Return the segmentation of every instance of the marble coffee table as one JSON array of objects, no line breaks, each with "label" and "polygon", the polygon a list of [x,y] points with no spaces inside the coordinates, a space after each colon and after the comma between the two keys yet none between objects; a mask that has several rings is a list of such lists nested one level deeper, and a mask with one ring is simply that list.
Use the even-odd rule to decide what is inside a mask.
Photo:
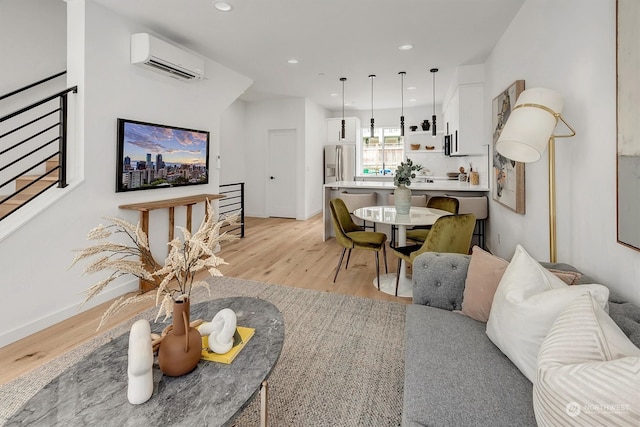
[{"label": "marble coffee table", "polygon": [[[156,363],[153,368],[154,392],[150,400],[140,405],[131,405],[127,399],[127,362],[128,332],[99,348],[58,376],[35,395],[8,421],[7,425],[85,426],[89,425],[116,426],[166,426],[170,425],[213,426],[229,425],[261,388],[262,383],[268,378],[280,355],[284,340],[284,322],[282,314],[274,305],[261,299],[246,297],[234,297],[208,301],[192,305],[191,318],[209,320],[221,309],[230,308],[236,312],[239,325],[256,328],[255,334],[230,365],[201,361],[193,372],[180,377],[167,377],[162,375]],[[167,324],[152,324],[152,330],[159,333]]]}]

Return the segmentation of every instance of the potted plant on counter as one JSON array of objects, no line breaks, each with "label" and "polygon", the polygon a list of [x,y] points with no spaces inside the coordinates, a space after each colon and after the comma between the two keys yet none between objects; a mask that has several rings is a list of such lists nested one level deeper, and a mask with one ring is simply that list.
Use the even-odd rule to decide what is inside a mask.
[{"label": "potted plant on counter", "polygon": [[421,165],[414,164],[411,159],[407,158],[406,162],[401,162],[399,166],[397,167],[394,178],[394,184],[396,188],[394,192],[394,202],[397,214],[409,214],[411,203],[411,190],[408,188],[411,183],[411,179],[416,177],[415,171],[422,169]]}]

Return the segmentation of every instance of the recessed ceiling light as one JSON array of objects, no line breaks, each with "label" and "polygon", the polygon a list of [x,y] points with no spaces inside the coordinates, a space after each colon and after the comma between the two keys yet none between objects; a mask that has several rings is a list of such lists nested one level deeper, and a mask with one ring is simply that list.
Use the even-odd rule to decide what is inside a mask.
[{"label": "recessed ceiling light", "polygon": [[331,93],[330,96],[335,97],[339,96],[338,95],[337,93]]},{"label": "recessed ceiling light", "polygon": [[290,64],[297,64],[298,62],[298,60],[294,59],[289,59],[287,62]]},{"label": "recessed ceiling light", "polygon": [[409,86],[411,87],[407,87],[407,90],[416,90],[416,87],[414,86]]},{"label": "recessed ceiling light", "polygon": [[409,50],[413,48],[413,45],[409,44],[404,44],[406,45],[402,45],[397,48],[400,50]]},{"label": "recessed ceiling light", "polygon": [[224,12],[228,12],[232,10],[232,5],[224,1],[218,1],[214,3],[214,7],[218,10]]},{"label": "recessed ceiling light", "polygon": [[414,98],[412,98],[408,101],[412,102],[416,102],[417,100]]}]

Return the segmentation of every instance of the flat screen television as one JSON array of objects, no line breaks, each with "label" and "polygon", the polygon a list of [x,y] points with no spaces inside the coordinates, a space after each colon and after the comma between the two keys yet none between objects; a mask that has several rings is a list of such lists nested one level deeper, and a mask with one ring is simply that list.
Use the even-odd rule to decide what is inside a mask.
[{"label": "flat screen television", "polygon": [[207,184],[209,180],[209,143],[210,135],[208,131],[197,130],[143,122],[119,118],[117,137],[118,142],[116,188],[116,192],[121,192],[193,185]]}]

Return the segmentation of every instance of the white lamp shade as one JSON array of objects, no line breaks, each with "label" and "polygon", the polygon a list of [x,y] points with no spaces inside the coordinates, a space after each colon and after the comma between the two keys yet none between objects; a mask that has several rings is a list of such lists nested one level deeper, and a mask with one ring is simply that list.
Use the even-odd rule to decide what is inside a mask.
[{"label": "white lamp shade", "polygon": [[500,135],[495,147],[498,153],[511,160],[528,163],[539,160],[557,124],[557,118],[551,113],[539,107],[533,106],[515,107],[525,104],[535,104],[543,106],[559,114],[563,107],[563,99],[557,92],[544,88],[536,88],[523,91],[518,98]]}]

